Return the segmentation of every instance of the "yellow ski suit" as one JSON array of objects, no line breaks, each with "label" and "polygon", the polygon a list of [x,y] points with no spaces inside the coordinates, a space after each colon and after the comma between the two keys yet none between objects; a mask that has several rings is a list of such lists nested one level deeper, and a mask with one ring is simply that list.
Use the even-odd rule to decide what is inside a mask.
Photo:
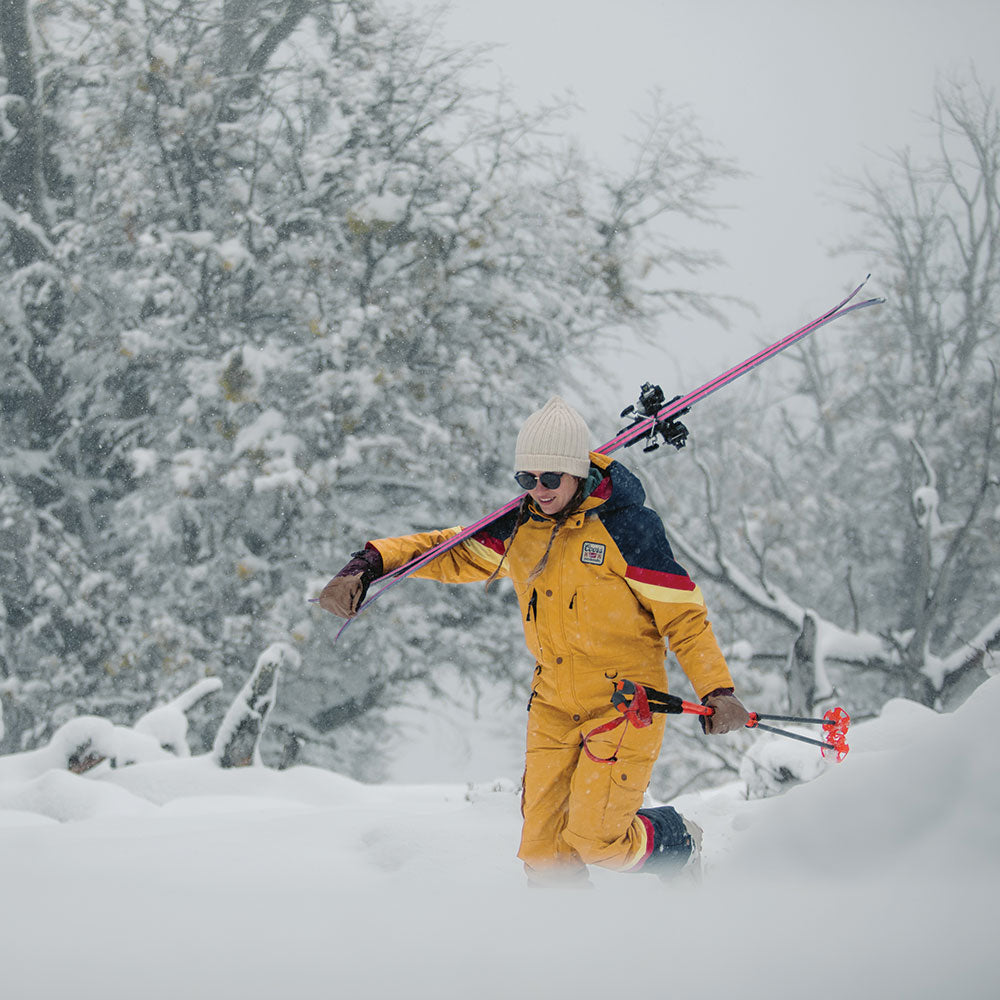
[{"label": "yellow ski suit", "polygon": [[[665,692],[665,638],[700,698],[718,688],[733,688],[733,681],[708,621],[702,594],[674,559],[658,515],[643,505],[645,494],[638,480],[625,467],[601,454],[591,453],[592,477],[601,476],[599,484],[560,527],[530,504],[528,519],[519,525],[516,510],[437,558],[414,575],[451,583],[484,581],[496,571],[512,580],[519,602],[527,646],[536,661],[530,697],[522,810],[524,820],[519,854],[530,876],[574,875],[590,863],[621,870],[640,867],[652,849],[647,826],[637,818],[664,733],[664,716],[656,715],[650,727],[623,725],[588,740],[585,754],[582,740],[604,723],[620,717],[610,704],[616,678],[626,678]],[[461,530],[454,528],[373,542],[388,573]],[[543,568],[531,579],[548,548]]]}]

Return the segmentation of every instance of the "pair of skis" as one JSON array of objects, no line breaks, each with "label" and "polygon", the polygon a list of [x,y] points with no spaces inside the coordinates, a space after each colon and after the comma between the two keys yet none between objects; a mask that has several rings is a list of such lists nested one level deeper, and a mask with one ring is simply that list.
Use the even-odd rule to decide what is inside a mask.
[{"label": "pair of skis", "polygon": [[[655,433],[678,426],[675,420],[693,405],[734,381],[823,326],[852,312],[885,302],[881,297],[854,302],[866,283],[867,278],[838,304],[807,324],[770,345],[686,395],[676,397],[651,413],[635,418],[633,423],[594,451],[606,455],[648,437],[655,443]],[[518,506],[522,498],[516,497],[462,530],[381,578],[382,585],[368,595],[359,607],[358,614],[368,608],[394,586],[447,551],[473,536]],[[336,634],[338,639],[354,618],[347,620]]]}]

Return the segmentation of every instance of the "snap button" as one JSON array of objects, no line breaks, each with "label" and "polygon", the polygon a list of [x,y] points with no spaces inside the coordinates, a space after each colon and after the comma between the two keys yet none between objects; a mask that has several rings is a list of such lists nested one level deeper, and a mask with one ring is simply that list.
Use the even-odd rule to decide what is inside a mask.
[{"label": "snap button", "polygon": [[561,664],[563,662],[563,658],[561,657],[557,657],[556,662],[557,664]]},{"label": "snap button", "polygon": [[573,716],[573,720],[577,722],[580,721],[580,717],[578,714]]},{"label": "snap button", "polygon": [[552,591],[551,590],[547,590],[546,592],[546,596],[549,597],[553,596],[552,595]]}]

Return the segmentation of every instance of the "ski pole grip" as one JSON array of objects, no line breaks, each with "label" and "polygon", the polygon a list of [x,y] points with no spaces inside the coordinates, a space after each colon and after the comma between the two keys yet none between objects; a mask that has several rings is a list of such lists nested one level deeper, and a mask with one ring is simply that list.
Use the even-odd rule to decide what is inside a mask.
[{"label": "ski pole grip", "polygon": [[715,714],[715,709],[706,705],[701,705],[685,701],[682,704],[682,711],[686,713],[709,717]]}]

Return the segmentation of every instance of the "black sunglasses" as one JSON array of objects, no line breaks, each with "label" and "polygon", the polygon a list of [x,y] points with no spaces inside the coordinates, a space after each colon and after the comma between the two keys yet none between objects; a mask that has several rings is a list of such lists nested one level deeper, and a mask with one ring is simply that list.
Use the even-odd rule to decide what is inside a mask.
[{"label": "black sunglasses", "polygon": [[544,489],[554,490],[560,488],[563,473],[557,472],[544,472],[537,476],[529,472],[522,471],[515,474],[514,479],[522,490],[529,491],[535,488],[539,482]]}]

